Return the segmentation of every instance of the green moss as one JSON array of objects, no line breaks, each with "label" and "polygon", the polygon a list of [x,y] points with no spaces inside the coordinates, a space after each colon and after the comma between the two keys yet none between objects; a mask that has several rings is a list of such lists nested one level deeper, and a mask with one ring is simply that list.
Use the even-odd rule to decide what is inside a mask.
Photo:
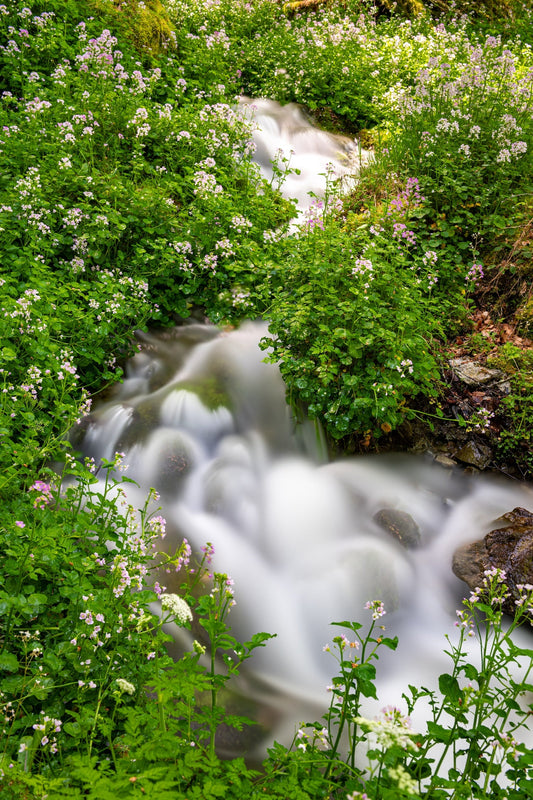
[{"label": "green moss", "polygon": [[506,343],[499,348],[496,354],[490,356],[487,360],[489,365],[498,368],[502,370],[511,376],[519,375],[525,379],[530,372],[530,379],[533,384],[533,351],[523,349],[511,343]]},{"label": "green moss", "polygon": [[173,387],[191,392],[196,394],[201,401],[210,411],[214,411],[221,407],[230,408],[230,400],[227,394],[223,391],[215,378],[205,378],[203,381],[194,383],[185,381],[180,382],[179,387]]},{"label": "green moss", "polygon": [[533,418],[533,350],[523,350],[509,342],[498,349],[497,354],[488,358],[488,364],[504,371],[509,377],[511,391],[501,402],[499,409],[503,424],[498,443],[498,453],[500,457],[513,461],[526,480],[533,476],[533,430],[530,423]]},{"label": "green moss", "polygon": [[533,338],[533,297],[531,297],[516,311],[516,317],[518,324],[518,333],[521,335],[529,338]]},{"label": "green moss", "polygon": [[158,54],[171,37],[173,29],[163,4],[158,0],[106,0],[90,0],[90,4],[96,13],[101,14],[111,15],[117,27],[131,42],[139,52],[144,53]]}]

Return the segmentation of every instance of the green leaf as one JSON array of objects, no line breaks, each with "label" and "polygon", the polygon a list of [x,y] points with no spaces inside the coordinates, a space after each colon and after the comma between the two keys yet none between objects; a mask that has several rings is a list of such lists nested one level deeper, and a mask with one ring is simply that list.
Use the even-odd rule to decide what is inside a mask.
[{"label": "green leaf", "polygon": [[473,680],[477,679],[478,675],[478,671],[476,667],[472,664],[466,663],[468,664],[463,665],[463,671],[465,675],[469,680]]},{"label": "green leaf", "polygon": [[3,349],[2,347],[2,355],[4,360],[7,361],[13,360],[17,357],[17,353],[12,348],[8,347],[4,347]]},{"label": "green leaf", "polygon": [[63,726],[63,730],[68,734],[76,737],[80,736],[81,732],[81,727],[78,722],[66,722]]},{"label": "green leaf", "polygon": [[444,696],[453,702],[457,702],[463,694],[456,678],[447,674],[443,674],[439,676],[439,689]]},{"label": "green leaf", "polygon": [[9,672],[16,672],[19,668],[19,662],[14,654],[4,652],[0,656],[0,669]]},{"label": "green leaf", "polygon": [[435,741],[444,743],[445,744],[449,744],[457,738],[457,733],[445,728],[442,726],[431,721],[428,721],[427,726],[428,733]]},{"label": "green leaf", "polygon": [[[17,757],[17,761],[25,772],[29,772],[33,748],[33,737],[26,736],[19,739],[19,749]],[[24,747],[21,749],[22,744]]]}]

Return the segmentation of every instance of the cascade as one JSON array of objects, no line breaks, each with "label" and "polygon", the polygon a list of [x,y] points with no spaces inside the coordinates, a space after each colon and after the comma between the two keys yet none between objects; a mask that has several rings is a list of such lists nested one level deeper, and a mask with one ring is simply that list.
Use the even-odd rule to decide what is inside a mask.
[{"label": "cascade", "polygon": [[354,185],[360,170],[373,158],[372,153],[362,148],[357,141],[346,136],[332,134],[317,128],[307,119],[298,105],[294,103],[283,105],[271,100],[242,97],[239,102],[242,114],[254,122],[253,141],[255,148],[253,159],[258,166],[262,177],[280,190],[284,197],[295,201],[300,222],[314,202],[324,197],[328,186],[336,185],[336,190],[345,193]]},{"label": "cascade", "polygon": [[[278,635],[255,654],[238,690],[257,701],[272,735],[288,743],[299,720],[318,719],[328,706],[328,688],[337,663],[323,648],[338,632],[329,623],[346,619],[368,621],[365,601],[377,599],[384,601],[387,635],[399,636],[399,650],[382,654],[378,665],[379,701],[370,714],[389,703],[397,705],[409,684],[430,686],[448,666],[445,635],[453,635],[455,613],[469,589],[450,571],[454,549],[489,532],[500,515],[517,506],[533,507],[532,487],[486,476],[469,477],[420,457],[390,456],[343,459],[329,464],[317,444],[310,423],[295,423],[285,402],[284,386],[277,366],[265,363],[258,342],[268,333],[266,324],[250,321],[237,330],[222,331],[208,325],[192,324],[160,334],[140,334],[140,352],[127,364],[125,380],[115,387],[113,396],[83,420],[73,440],[82,453],[99,461],[122,451],[133,483],[124,485],[129,504],[140,508],[151,486],[157,490],[168,530],[162,546],[172,552],[185,536],[197,552],[207,541],[215,545],[213,571],[227,572],[234,580],[236,604],[229,617],[234,635],[242,642],[261,630]],[[316,135],[295,106],[284,110],[268,101],[255,101],[257,117],[268,118],[257,135],[259,162],[266,175],[274,141],[294,149],[299,136],[305,148],[313,147],[321,164],[333,158],[341,140]],[[379,524],[380,515],[393,513],[409,519],[417,540],[406,547]],[[305,191],[285,186],[287,197],[299,196],[304,209],[307,191],[321,191],[304,176]],[[179,579],[165,574],[162,579],[169,591],[177,590]]]},{"label": "cascade", "polygon": [[[111,459],[115,452],[124,452],[129,476],[138,484],[124,484],[129,503],[140,508],[151,486],[157,488],[168,530],[162,546],[172,552],[185,536],[197,552],[209,540],[215,547],[213,570],[227,573],[235,580],[236,604],[229,617],[234,634],[243,642],[260,630],[278,634],[252,658],[247,689],[269,709],[277,739],[291,739],[295,721],[323,713],[336,664],[323,647],[335,634],[329,623],[346,619],[366,621],[365,601],[379,598],[385,603],[387,635],[399,635],[399,650],[381,656],[379,664],[379,706],[398,703],[409,683],[429,686],[449,665],[443,651],[446,634],[454,634],[455,611],[469,590],[450,570],[454,549],[487,533],[501,514],[516,506],[533,506],[532,487],[484,476],[468,477],[414,456],[359,457],[324,464],[319,450],[313,451],[313,438],[294,423],[285,402],[283,385],[277,366],[265,363],[258,342],[267,332],[264,324],[248,323],[228,333],[205,325],[184,326],[162,336],[142,335],[144,349],[129,362],[125,381],[116,387],[114,396],[83,421],[79,446],[87,457]],[[378,523],[375,516],[384,511],[408,514],[419,532],[420,543],[407,549]],[[171,575],[160,578],[172,592],[179,587]]]}]

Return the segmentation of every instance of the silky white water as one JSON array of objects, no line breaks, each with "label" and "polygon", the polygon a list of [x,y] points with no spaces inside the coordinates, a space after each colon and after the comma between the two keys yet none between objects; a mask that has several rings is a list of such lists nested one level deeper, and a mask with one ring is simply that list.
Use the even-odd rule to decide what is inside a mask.
[{"label": "silky white water", "polygon": [[253,159],[258,166],[262,177],[279,189],[284,197],[295,201],[299,222],[303,220],[307,211],[329,191],[335,193],[345,193],[352,188],[361,169],[372,160],[374,154],[362,148],[356,140],[345,136],[331,134],[315,127],[307,118],[296,103],[283,105],[271,100],[242,97],[240,101],[240,108],[243,114],[254,122],[253,139],[255,150]]},{"label": "silky white water", "polygon": [[[454,636],[455,611],[469,589],[450,572],[453,552],[461,544],[479,538],[495,526],[497,517],[516,506],[533,507],[533,492],[527,485],[478,476],[474,479],[414,456],[363,457],[322,464],[320,450],[313,452],[313,430],[294,425],[284,399],[284,389],[277,366],[265,363],[257,341],[268,332],[263,324],[248,323],[238,330],[223,332],[209,326],[193,325],[167,333],[164,337],[143,336],[145,349],[128,364],[126,380],[115,389],[114,397],[85,420],[82,450],[89,457],[111,459],[115,452],[124,452],[129,476],[139,485],[125,484],[129,502],[140,508],[150,487],[157,488],[168,533],[162,545],[172,551],[185,536],[197,552],[207,541],[215,545],[214,571],[226,572],[235,580],[236,604],[229,617],[234,635],[244,641],[260,630],[278,634],[253,656],[243,690],[269,709],[269,725],[277,738],[291,739],[297,720],[318,717],[325,709],[336,661],[323,648],[340,629],[333,630],[329,622],[349,619],[369,622],[369,612],[362,610],[367,599],[379,599],[385,602],[387,635],[399,635],[400,642],[397,652],[385,651],[379,662],[379,704],[370,704],[369,713],[376,713],[384,704],[398,704],[408,684],[431,685],[450,666],[443,652],[446,634]],[[385,508],[409,513],[420,529],[421,546],[406,550],[374,521],[374,514]],[[180,575],[161,577],[170,591],[178,589]]]},{"label": "silky white water", "polygon": [[[362,610],[367,599],[385,602],[387,635],[400,637],[398,651],[382,653],[378,667],[379,703],[370,702],[365,712],[371,715],[387,704],[399,704],[408,684],[435,686],[439,675],[449,669],[445,635],[454,636],[455,613],[468,589],[451,571],[452,554],[459,545],[478,539],[494,527],[499,516],[517,506],[533,507],[532,487],[484,476],[471,477],[436,465],[430,458],[400,456],[354,458],[327,463],[312,423],[295,425],[284,399],[284,387],[277,367],[266,363],[257,342],[268,333],[266,325],[250,322],[228,333],[206,325],[189,325],[161,335],[141,335],[141,352],[128,364],[125,381],[114,389],[114,396],[83,421],[75,440],[84,454],[99,461],[122,451],[133,484],[124,484],[131,505],[141,508],[151,486],[158,490],[168,532],[162,546],[172,552],[185,536],[197,552],[208,541],[215,546],[213,570],[228,573],[235,581],[236,605],[229,615],[233,634],[243,642],[260,630],[278,634],[251,659],[238,691],[257,702],[257,713],[270,736],[289,743],[299,721],[319,718],[329,704],[328,688],[337,663],[323,648],[341,629],[331,629],[330,622],[349,619],[369,623],[369,612]],[[273,179],[272,163],[278,149],[298,172],[286,177],[284,196],[297,198],[300,215],[325,191],[329,163],[338,177],[351,175],[359,169],[347,158],[357,150],[356,145],[312,128],[296,106],[282,107],[270,101],[243,101],[243,110],[257,121],[255,157],[266,179]],[[420,546],[407,550],[373,519],[383,509],[408,513],[420,530]],[[181,576],[163,575],[168,591],[178,590]],[[415,729],[424,725],[421,717],[413,719]]]}]

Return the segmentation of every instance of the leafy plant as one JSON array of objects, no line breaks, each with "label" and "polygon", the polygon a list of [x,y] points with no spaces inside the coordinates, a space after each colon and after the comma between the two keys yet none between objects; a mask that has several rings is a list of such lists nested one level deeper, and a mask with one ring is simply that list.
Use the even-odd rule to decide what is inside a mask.
[{"label": "leafy plant", "polygon": [[[62,776],[62,793],[56,785],[57,796],[86,796],[83,787],[97,778],[94,789],[102,792],[134,782],[148,787],[161,770],[152,770],[155,755],[159,764],[169,761],[165,786],[194,792],[194,785],[201,785],[205,796],[210,796],[209,780],[226,782],[225,771],[215,755],[215,737],[220,724],[242,728],[243,718],[229,715],[219,706],[219,691],[256,649],[271,636],[260,633],[242,645],[232,636],[226,620],[234,601],[231,579],[226,575],[208,573],[213,548],[207,544],[197,565],[185,539],[175,553],[157,552],[166,521],[153,509],[155,492],[138,512],[123,502],[120,456],[100,469],[88,462],[86,467],[70,459],[62,481],[75,479],[75,483],[61,492],[57,483],[39,481],[31,488],[32,512],[13,522],[3,544],[1,607],[2,625],[0,697],[4,723],[1,765],[4,774]],[[204,632],[205,644],[191,639],[190,650],[174,662],[164,649],[171,636],[162,632],[166,623],[189,629],[193,620]],[[184,573],[180,593],[167,593],[156,579],[171,571]],[[197,592],[212,577],[211,591]],[[71,773],[67,781],[63,769]]]}]

